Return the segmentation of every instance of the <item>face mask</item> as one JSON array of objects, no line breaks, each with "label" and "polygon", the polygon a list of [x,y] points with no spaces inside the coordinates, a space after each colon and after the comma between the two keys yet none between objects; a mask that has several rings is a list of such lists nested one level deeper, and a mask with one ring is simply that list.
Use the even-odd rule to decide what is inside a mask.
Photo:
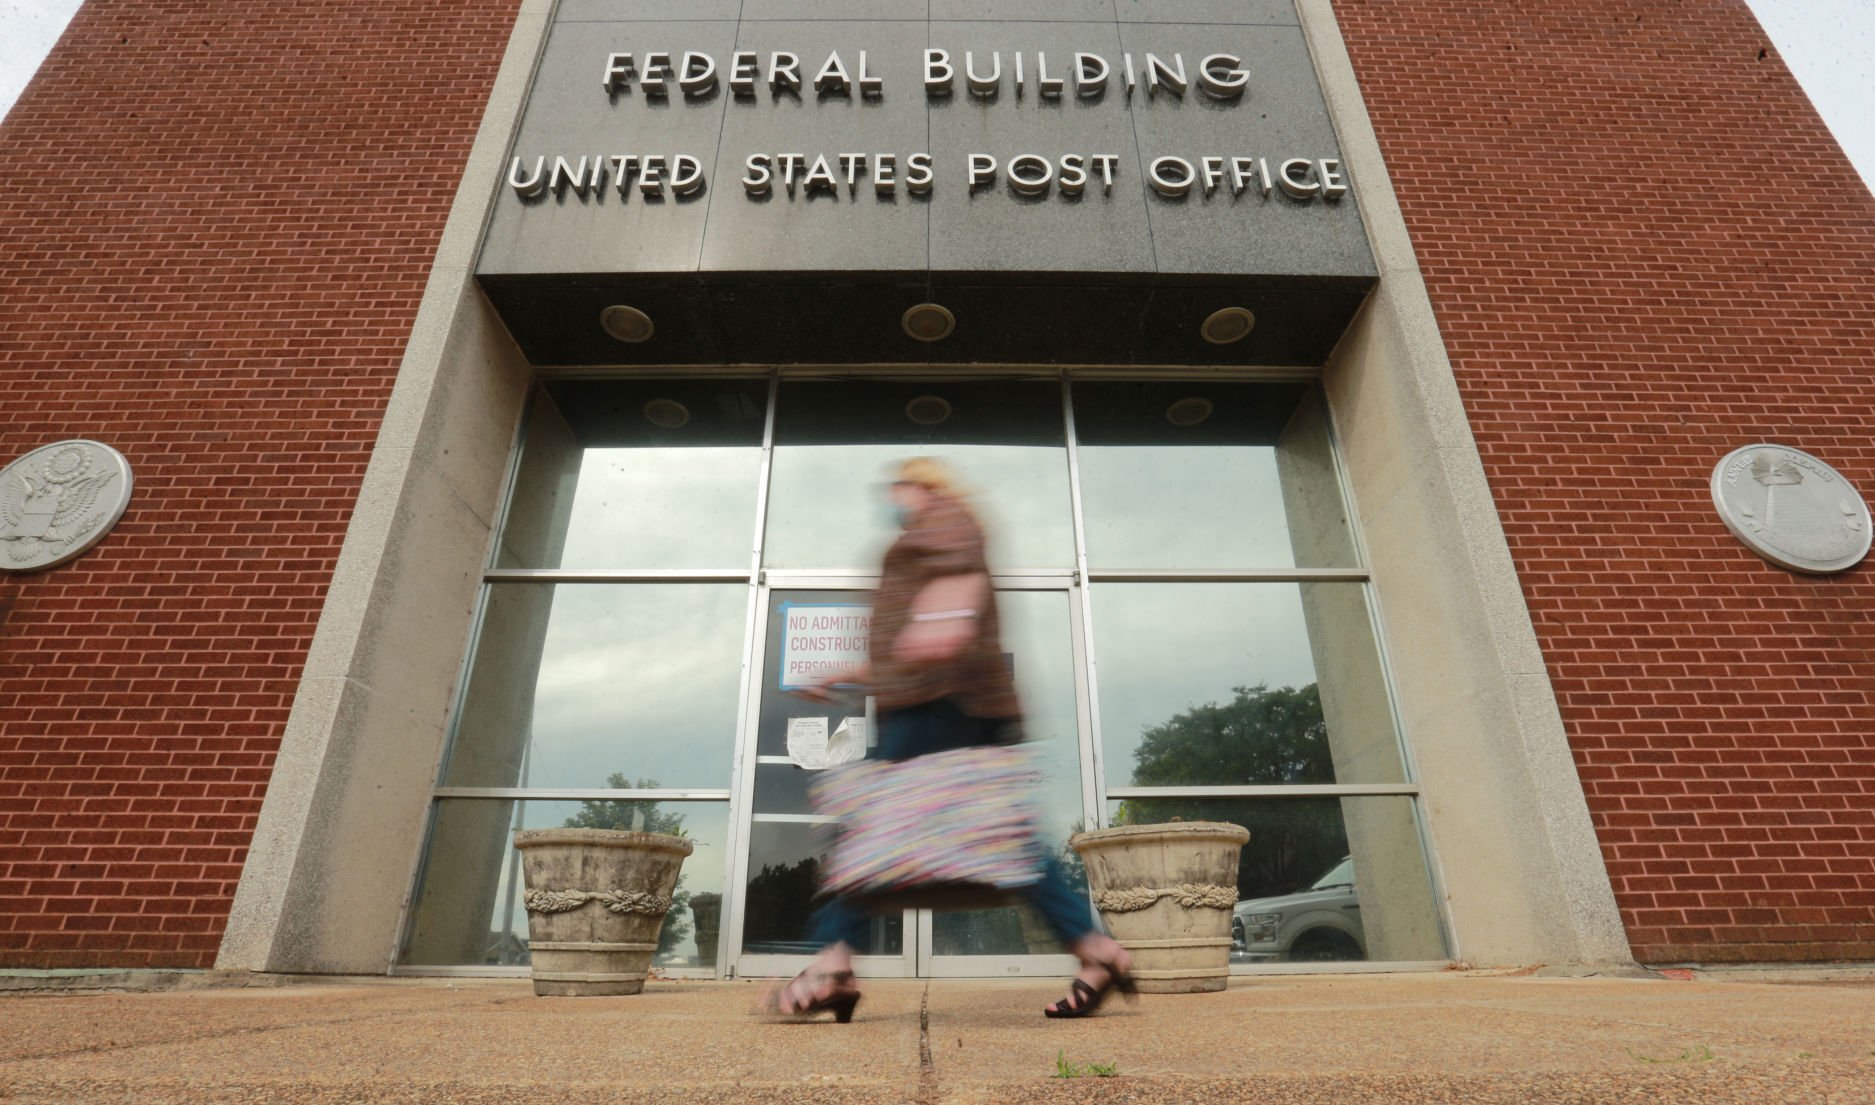
[{"label": "face mask", "polygon": [[908,509],[888,499],[881,501],[879,507],[881,524],[886,528],[895,529],[905,529],[909,523],[912,514]]}]

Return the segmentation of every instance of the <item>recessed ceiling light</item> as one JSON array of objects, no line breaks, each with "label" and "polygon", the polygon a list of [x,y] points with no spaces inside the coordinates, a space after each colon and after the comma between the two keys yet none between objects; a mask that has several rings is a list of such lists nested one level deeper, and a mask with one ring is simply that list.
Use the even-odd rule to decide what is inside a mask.
[{"label": "recessed ceiling light", "polygon": [[905,415],[913,422],[922,425],[937,425],[947,420],[952,415],[952,406],[947,400],[935,395],[922,395],[911,400],[905,407]]},{"label": "recessed ceiling light", "polygon": [[661,429],[677,429],[687,424],[690,419],[690,412],[681,402],[667,398],[657,398],[649,401],[644,405],[642,413],[646,420]]},{"label": "recessed ceiling light", "polygon": [[1212,312],[1201,325],[1201,334],[1207,342],[1220,345],[1234,343],[1247,337],[1255,325],[1255,315],[1244,307],[1228,307]]},{"label": "recessed ceiling light", "polygon": [[654,324],[648,315],[637,308],[621,305],[614,305],[604,309],[601,314],[601,325],[609,335],[620,341],[633,344],[645,342],[654,335]]},{"label": "recessed ceiling light", "polygon": [[955,328],[955,318],[951,311],[937,303],[924,303],[909,308],[902,317],[902,326],[905,333],[917,341],[934,342],[949,336]]},{"label": "recessed ceiling light", "polygon": [[1213,404],[1209,399],[1193,396],[1174,401],[1166,410],[1166,419],[1173,425],[1183,427],[1197,425],[1208,419],[1213,412]]}]

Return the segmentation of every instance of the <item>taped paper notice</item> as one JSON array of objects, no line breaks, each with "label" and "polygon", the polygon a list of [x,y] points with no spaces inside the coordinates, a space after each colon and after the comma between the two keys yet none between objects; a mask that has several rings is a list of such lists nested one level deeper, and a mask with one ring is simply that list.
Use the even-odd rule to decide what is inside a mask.
[{"label": "taped paper notice", "polygon": [[864,663],[868,655],[871,608],[864,604],[844,603],[808,605],[784,603],[780,609],[783,618],[779,678],[779,689],[787,691],[834,681]]},{"label": "taped paper notice", "polygon": [[829,742],[828,721],[825,717],[797,717],[789,719],[786,738],[789,758],[796,766],[809,769],[820,769],[828,766],[828,746]]},{"label": "taped paper notice", "polygon": [[829,739],[827,750],[827,766],[833,766],[864,760],[868,745],[867,721],[864,716],[844,718]]}]

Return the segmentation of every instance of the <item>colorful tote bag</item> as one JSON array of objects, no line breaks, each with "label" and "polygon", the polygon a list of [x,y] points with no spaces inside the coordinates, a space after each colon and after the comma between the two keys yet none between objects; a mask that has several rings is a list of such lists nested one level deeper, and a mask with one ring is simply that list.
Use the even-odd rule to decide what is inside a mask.
[{"label": "colorful tote bag", "polygon": [[839,831],[821,871],[821,894],[861,899],[876,909],[913,907],[962,908],[991,904],[1040,879],[1044,857],[1032,797],[1039,781],[1033,754],[1026,745],[968,747],[897,761],[867,761],[828,770],[812,783],[809,794],[817,813],[840,819]]}]

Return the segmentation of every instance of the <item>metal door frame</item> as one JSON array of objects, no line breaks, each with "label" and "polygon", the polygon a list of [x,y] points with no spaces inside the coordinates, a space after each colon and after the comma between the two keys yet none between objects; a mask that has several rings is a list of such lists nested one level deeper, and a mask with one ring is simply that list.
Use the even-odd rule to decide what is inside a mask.
[{"label": "metal door frame", "polygon": [[[751,848],[758,815],[752,810],[756,768],[765,763],[786,763],[786,757],[759,757],[759,719],[768,663],[766,617],[775,591],[809,590],[866,592],[877,587],[877,573],[854,570],[799,570],[765,569],[756,580],[744,695],[741,710],[734,791],[731,798],[727,900],[721,940],[722,977],[788,977],[807,967],[811,956],[743,952],[743,941]],[[1075,959],[1063,954],[996,956],[935,955],[931,910],[905,911],[903,951],[897,955],[856,955],[855,973],[863,977],[1056,977],[1074,973]],[[1092,702],[1089,692],[1079,573],[1072,569],[1030,569],[991,572],[992,587],[999,591],[1053,591],[1065,596],[1074,683],[1076,749],[1080,772],[1081,814],[1087,825],[1097,824],[1098,800],[1091,739]],[[765,822],[820,823],[823,819],[808,814],[760,815]]]}]

